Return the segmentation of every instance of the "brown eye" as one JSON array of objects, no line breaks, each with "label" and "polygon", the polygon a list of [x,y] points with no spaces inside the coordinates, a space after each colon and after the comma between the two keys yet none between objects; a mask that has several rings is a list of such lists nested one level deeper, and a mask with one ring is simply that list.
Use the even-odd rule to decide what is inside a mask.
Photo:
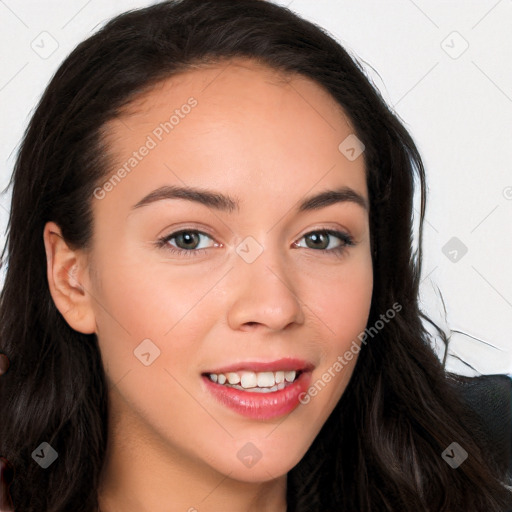
[{"label": "brown eye", "polygon": [[[317,231],[313,231],[303,236],[306,241],[306,248],[317,250],[327,253],[338,255],[345,251],[347,246],[354,246],[355,244],[352,237],[346,233],[334,230],[319,230]],[[328,249],[332,240],[336,238],[342,242]],[[295,247],[304,247],[295,242]]]},{"label": "brown eye", "polygon": [[200,236],[197,232],[189,231],[184,231],[172,237],[176,239],[176,244],[179,248],[188,249],[196,249],[196,245],[200,242]]},{"label": "brown eye", "polygon": [[[211,239],[210,235],[200,231],[191,229],[186,230],[181,230],[161,238],[157,241],[157,245],[159,248],[163,248],[173,253],[188,256],[194,256],[203,251],[208,247],[198,247],[203,237]],[[171,243],[172,239],[176,242]]]}]

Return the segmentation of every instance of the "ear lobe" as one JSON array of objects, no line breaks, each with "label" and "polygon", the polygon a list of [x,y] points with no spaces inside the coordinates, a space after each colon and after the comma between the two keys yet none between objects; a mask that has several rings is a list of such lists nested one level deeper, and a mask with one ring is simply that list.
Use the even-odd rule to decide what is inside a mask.
[{"label": "ear lobe", "polygon": [[95,333],[95,318],[90,295],[86,290],[89,283],[87,269],[87,260],[84,253],[70,248],[62,236],[60,228],[55,222],[48,222],[45,226],[43,236],[47,261],[47,276],[50,293],[57,308],[70,326],[74,329],[85,334]]}]

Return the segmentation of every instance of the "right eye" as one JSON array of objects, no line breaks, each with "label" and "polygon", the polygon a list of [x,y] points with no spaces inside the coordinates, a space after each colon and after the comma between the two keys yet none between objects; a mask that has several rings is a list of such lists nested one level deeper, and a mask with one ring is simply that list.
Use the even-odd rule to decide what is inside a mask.
[{"label": "right eye", "polygon": [[[157,244],[158,247],[168,250],[172,253],[189,256],[197,255],[198,251],[203,251],[206,249],[197,247],[198,243],[200,244],[202,237],[206,237],[211,239],[210,235],[195,229],[183,229],[170,234],[158,239]],[[178,246],[176,249],[170,242],[175,239]],[[183,245],[185,247],[179,247],[179,245]]]}]

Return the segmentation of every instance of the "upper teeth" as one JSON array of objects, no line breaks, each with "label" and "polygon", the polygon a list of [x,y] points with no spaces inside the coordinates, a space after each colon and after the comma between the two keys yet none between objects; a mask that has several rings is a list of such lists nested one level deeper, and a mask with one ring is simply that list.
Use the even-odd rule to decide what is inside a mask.
[{"label": "upper teeth", "polygon": [[277,384],[283,383],[284,381],[293,382],[296,376],[296,370],[291,371],[261,372],[244,371],[242,372],[229,372],[225,374],[208,374],[211,380],[220,384],[225,384],[227,382],[233,385],[240,385],[244,388],[265,387],[271,387]]}]

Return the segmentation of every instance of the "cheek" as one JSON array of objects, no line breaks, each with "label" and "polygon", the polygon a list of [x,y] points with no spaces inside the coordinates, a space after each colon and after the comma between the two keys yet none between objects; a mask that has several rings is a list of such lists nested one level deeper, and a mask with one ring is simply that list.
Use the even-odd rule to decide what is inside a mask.
[{"label": "cheek", "polygon": [[307,307],[311,309],[318,319],[324,322],[324,331],[327,330],[331,343],[339,350],[343,349],[346,344],[351,342],[366,326],[371,305],[373,286],[373,275],[371,257],[366,256],[344,266],[337,268],[330,273],[323,274],[315,279],[309,278],[307,298]]},{"label": "cheek", "polygon": [[[135,250],[131,249],[121,261],[118,254],[103,258],[101,270],[93,286],[93,291],[100,347],[107,374],[112,382],[117,382],[130,370],[130,380],[137,379],[140,373],[150,369],[155,371],[144,373],[144,379],[154,379],[157,371],[167,368],[172,371],[177,367],[188,369],[186,362],[194,361],[197,348],[209,325],[206,319],[207,307],[214,309],[208,300],[203,300],[219,278],[210,273],[195,273],[193,280],[182,271],[163,265],[145,265],[137,258]],[[149,367],[144,366],[144,357],[151,362]],[[109,261],[123,262],[109,265]]]},{"label": "cheek", "polygon": [[324,421],[332,410],[343,393],[352,375],[360,350],[360,336],[366,328],[371,305],[373,286],[373,275],[371,257],[367,255],[354,261],[350,265],[337,268],[337,271],[316,281],[316,287],[311,287],[308,296],[309,304],[323,336],[321,343],[323,354],[321,363],[315,372],[305,402],[312,400],[319,416]]},{"label": "cheek", "polygon": [[106,325],[112,324],[117,330],[121,329],[135,341],[137,338],[153,336],[161,338],[189,312],[194,304],[197,304],[210,285],[210,279],[200,275],[195,279],[193,284],[171,268],[159,264],[147,265],[142,258],[138,259],[133,256],[134,251],[131,249],[132,256],[125,258],[119,263],[120,259],[110,257],[107,261],[116,261],[116,264],[104,264],[99,282],[95,288],[98,299],[98,315]]},{"label": "cheek", "polygon": [[[115,256],[109,255],[99,260],[99,271],[91,289],[94,300],[98,339],[107,374],[114,383],[130,369],[142,366],[134,352],[141,343],[148,345],[147,339],[156,345],[158,350],[153,348],[153,358],[162,347],[160,341],[162,334],[171,327],[172,311],[164,297],[161,296],[161,291],[147,276],[148,270],[143,266],[134,264],[129,257],[121,258],[119,252]],[[167,317],[162,317],[157,308],[167,311]]]}]

